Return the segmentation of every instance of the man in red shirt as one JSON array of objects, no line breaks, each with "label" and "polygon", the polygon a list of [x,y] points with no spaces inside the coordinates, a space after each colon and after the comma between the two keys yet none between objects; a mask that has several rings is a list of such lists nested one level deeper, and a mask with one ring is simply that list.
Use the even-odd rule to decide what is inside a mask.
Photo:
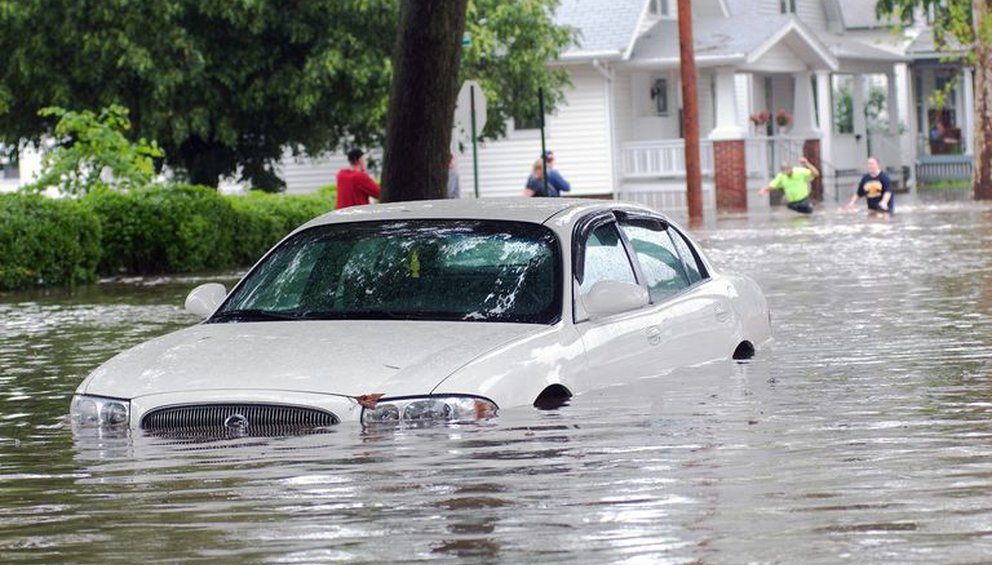
[{"label": "man in red shirt", "polygon": [[370,203],[369,197],[379,198],[381,192],[380,187],[367,173],[367,158],[362,150],[357,148],[349,151],[347,155],[350,167],[339,170],[336,177],[337,189],[337,198],[336,209],[360,205],[366,205]]}]

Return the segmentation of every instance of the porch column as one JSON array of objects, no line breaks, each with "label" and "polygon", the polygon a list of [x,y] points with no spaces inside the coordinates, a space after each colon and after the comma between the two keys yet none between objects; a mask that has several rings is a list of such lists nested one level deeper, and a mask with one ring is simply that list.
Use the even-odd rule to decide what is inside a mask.
[{"label": "porch column", "polygon": [[915,157],[918,153],[916,132],[917,132],[915,105],[911,74],[907,63],[898,63],[894,65],[893,74],[898,95],[896,99],[898,103],[898,109],[897,118],[899,122],[905,125],[905,131],[898,133],[900,156],[900,166],[908,168],[909,175],[906,181],[911,192],[915,190]]},{"label": "porch column", "polygon": [[820,143],[821,160],[823,165],[820,169],[822,175],[833,177],[835,172],[832,150],[833,126],[832,88],[830,71],[820,69],[816,74],[817,107],[818,129],[821,134]]},{"label": "porch column", "polygon": [[743,139],[745,132],[741,124],[741,120],[738,114],[734,68],[730,67],[721,67],[716,70],[714,82],[716,97],[716,120],[715,127],[709,135],[710,139]]},{"label": "porch column", "polygon": [[715,72],[714,83],[716,95],[716,123],[708,138],[713,141],[715,195],[717,211],[747,211],[747,189],[745,147],[744,139],[746,134],[738,114],[734,67],[720,67]]},{"label": "porch column", "polygon": [[962,90],[963,102],[960,114],[963,120],[959,118],[959,122],[963,121],[962,137],[963,153],[970,155],[973,153],[972,145],[974,141],[974,98],[973,69],[969,68],[962,68]]},{"label": "porch column", "polygon": [[895,75],[893,71],[886,73],[887,87],[887,97],[886,101],[888,114],[888,129],[890,136],[897,139],[899,135],[899,108]]},{"label": "porch column", "polygon": [[[817,169],[822,169],[822,163],[820,147],[820,139],[823,133],[815,125],[814,120],[817,110],[814,104],[812,81],[812,73],[808,71],[794,73],[793,128],[792,135],[804,141],[803,154]],[[822,201],[823,197],[822,179],[818,178],[812,182],[812,195],[815,200]]]},{"label": "porch column", "polygon": [[792,134],[798,137],[810,138],[818,135],[814,121],[815,112],[814,101],[811,81],[812,73],[808,71],[794,73],[793,110],[794,108]]}]

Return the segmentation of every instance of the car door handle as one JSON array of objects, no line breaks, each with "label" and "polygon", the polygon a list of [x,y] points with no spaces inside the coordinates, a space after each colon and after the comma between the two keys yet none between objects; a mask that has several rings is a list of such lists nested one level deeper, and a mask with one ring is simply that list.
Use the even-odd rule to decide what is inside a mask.
[{"label": "car door handle", "polygon": [[652,326],[648,328],[646,333],[648,342],[650,345],[655,346],[661,343],[662,337],[662,333],[661,329],[657,326]]},{"label": "car door handle", "polygon": [[718,322],[725,322],[729,319],[730,315],[729,308],[722,304],[714,305],[714,313],[715,317]]}]

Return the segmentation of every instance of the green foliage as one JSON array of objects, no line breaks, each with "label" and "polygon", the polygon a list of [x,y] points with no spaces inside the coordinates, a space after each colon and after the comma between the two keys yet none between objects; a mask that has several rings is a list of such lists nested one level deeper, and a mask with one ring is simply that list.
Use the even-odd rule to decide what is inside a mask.
[{"label": "green foliage", "polygon": [[570,84],[568,72],[564,67],[549,68],[546,62],[554,60],[576,40],[575,30],[555,25],[553,15],[559,4],[559,0],[518,0],[514,2],[499,0],[471,0],[468,7],[466,29],[471,41],[463,53],[461,72],[463,78],[477,80],[487,96],[487,123],[482,134],[483,138],[491,139],[505,136],[506,121],[513,117],[537,117],[539,113],[538,89],[544,88],[546,111],[551,112],[564,98],[563,89]]},{"label": "green foliage", "polygon": [[[392,68],[390,58],[397,27],[399,0],[310,0],[289,5],[283,0],[160,0],[152,3],[129,0],[0,0],[0,51],[5,55],[0,70],[0,142],[16,145],[21,139],[39,140],[50,124],[36,111],[54,105],[76,112],[118,104],[131,108],[134,138],[156,139],[166,153],[166,163],[193,183],[216,186],[219,179],[240,170],[256,186],[274,191],[282,186],[273,167],[287,150],[315,155],[347,145],[380,145],[383,138]],[[546,66],[570,40],[570,32],[552,26],[550,13],[559,0],[474,0],[468,25],[474,39],[465,54],[464,77],[479,79],[490,98],[490,136],[499,132],[503,119],[535,103],[537,86],[548,89],[549,109],[561,96],[565,73]]]},{"label": "green foliage", "polygon": [[68,286],[95,281],[100,251],[100,224],[96,215],[76,201],[64,199],[52,199],[38,195],[16,194],[0,194],[0,289],[7,289],[53,285]]},{"label": "green foliage", "polygon": [[0,194],[0,290],[38,286],[68,286],[95,281],[97,274],[164,274],[251,266],[270,248],[298,226],[334,208],[335,199],[333,186],[306,196],[273,195],[256,192],[243,196],[223,196],[210,188],[186,185],[159,185],[122,192],[103,187],[95,189],[79,199],[55,199],[28,193]]},{"label": "green foliage", "polygon": [[239,265],[250,265],[260,258],[273,245],[298,226],[315,217],[333,210],[335,206],[335,192],[331,190],[323,190],[312,195],[298,196],[274,195],[253,191],[246,195],[228,197],[238,218],[238,227],[236,253],[236,260]]},{"label": "green foliage", "polygon": [[[837,133],[850,133],[854,132],[852,83],[848,82],[841,82],[834,94],[834,125]],[[882,87],[870,84],[864,104],[864,111],[867,130],[871,132],[888,131],[888,123],[881,118],[886,105],[886,93]]]},{"label": "green foliage", "polygon": [[90,111],[74,112],[55,107],[45,108],[38,113],[42,116],[59,118],[54,130],[56,145],[45,153],[42,162],[42,173],[39,179],[26,189],[38,192],[54,186],[63,194],[75,195],[84,193],[92,188],[108,186],[124,189],[144,186],[150,182],[154,174],[154,158],[161,158],[163,154],[154,141],[149,143],[142,139],[132,144],[123,133],[131,128],[127,109],[118,105],[112,105],[96,114]]},{"label": "green foliage", "polygon": [[838,89],[835,93],[834,122],[837,133],[853,133],[853,104],[852,89],[850,84],[845,83],[840,85]]},{"label": "green foliage", "polygon": [[98,215],[103,228],[102,244],[103,252],[99,267],[101,273],[162,273],[185,272],[214,268],[227,268],[235,265],[234,238],[237,224],[234,210],[226,199],[214,190],[204,187],[185,185],[163,185],[122,192],[104,189],[92,191],[80,201]]},{"label": "green foliage", "polygon": [[976,26],[973,20],[973,7],[972,0],[876,0],[876,14],[883,18],[890,17],[905,24],[913,23],[917,8],[933,14],[932,28],[934,35],[935,47],[949,59],[962,59],[967,65],[974,65],[976,61],[976,51],[970,47],[977,44],[992,45],[992,19],[986,18]]}]

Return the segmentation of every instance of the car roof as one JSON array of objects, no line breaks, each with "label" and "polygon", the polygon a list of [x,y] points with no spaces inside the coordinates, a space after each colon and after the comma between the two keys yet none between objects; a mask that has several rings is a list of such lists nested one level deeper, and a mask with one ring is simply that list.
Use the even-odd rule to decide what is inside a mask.
[{"label": "car roof", "polygon": [[407,219],[467,219],[519,221],[535,223],[544,223],[566,211],[570,217],[578,217],[587,212],[622,209],[647,211],[663,217],[662,214],[640,205],[610,200],[571,198],[519,198],[453,199],[413,201],[342,208],[323,215],[307,223],[304,227],[312,227],[319,225],[361,221],[373,221]]}]

